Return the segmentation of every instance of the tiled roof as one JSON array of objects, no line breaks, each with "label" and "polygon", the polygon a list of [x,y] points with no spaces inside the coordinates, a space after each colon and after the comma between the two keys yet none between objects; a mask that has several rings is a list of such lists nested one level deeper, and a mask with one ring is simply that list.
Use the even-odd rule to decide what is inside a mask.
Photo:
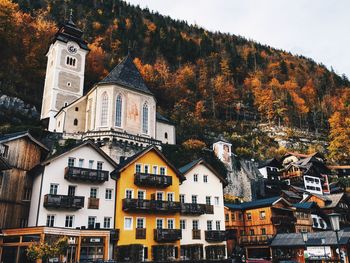
[{"label": "tiled roof", "polygon": [[274,197],[263,199],[261,199],[249,202],[245,202],[240,204],[233,204],[225,203],[225,206],[232,209],[238,209],[243,210],[270,206],[282,197],[276,196],[278,197]]},{"label": "tiled roof", "polygon": [[303,198],[302,197],[295,193],[291,191],[285,190],[280,191],[285,194],[289,197],[299,199]]},{"label": "tiled roof", "polygon": [[303,203],[299,203],[293,204],[294,207],[300,209],[309,209],[313,208],[316,204],[315,202],[305,202]]},{"label": "tiled roof", "polygon": [[30,131],[21,131],[23,132],[19,132],[8,134],[0,134],[0,143],[5,143],[9,141],[10,141],[24,137],[28,137],[28,139],[32,141],[34,143],[38,145],[42,148],[47,151],[49,151],[49,149],[41,142],[32,136],[29,132]]},{"label": "tiled roof", "polygon": [[179,169],[180,172],[184,174],[188,172],[191,169],[198,163],[203,159],[197,159],[193,161],[180,168]]},{"label": "tiled roof", "polygon": [[102,80],[98,84],[118,84],[127,88],[145,93],[151,95],[153,95],[146,85],[140,73],[133,62],[131,57],[132,56],[128,55]]},{"label": "tiled roof", "polygon": [[168,119],[162,115],[160,113],[156,112],[156,120],[162,122],[172,124],[172,122]]}]

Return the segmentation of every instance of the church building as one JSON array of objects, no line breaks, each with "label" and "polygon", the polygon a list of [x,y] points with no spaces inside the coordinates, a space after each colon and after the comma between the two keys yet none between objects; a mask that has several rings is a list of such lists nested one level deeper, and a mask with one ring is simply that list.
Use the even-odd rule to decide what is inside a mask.
[{"label": "church building", "polygon": [[157,103],[155,97],[146,85],[140,73],[134,64],[130,54],[126,57],[103,79],[95,85],[83,95],[85,60],[89,50],[86,42],[81,38],[83,33],[70,18],[68,22],[62,25],[56,34],[47,54],[48,60],[43,98],[41,119],[47,119],[49,131],[62,133],[65,138],[119,141],[133,144],[143,147],[150,145],[171,144],[175,144],[175,126],[168,120],[156,111]]}]

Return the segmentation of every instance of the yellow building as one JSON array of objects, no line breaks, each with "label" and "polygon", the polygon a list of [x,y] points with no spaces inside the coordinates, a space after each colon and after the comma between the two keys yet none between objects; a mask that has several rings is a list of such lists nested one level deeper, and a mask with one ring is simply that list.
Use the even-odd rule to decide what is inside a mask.
[{"label": "yellow building", "polygon": [[167,260],[178,258],[181,237],[180,222],[180,212],[181,208],[179,200],[179,185],[184,179],[183,175],[173,166],[155,146],[150,146],[132,157],[121,163],[115,172],[115,176],[117,181],[116,194],[116,228],[120,230],[120,237],[115,251],[117,260],[126,261],[151,260]]}]

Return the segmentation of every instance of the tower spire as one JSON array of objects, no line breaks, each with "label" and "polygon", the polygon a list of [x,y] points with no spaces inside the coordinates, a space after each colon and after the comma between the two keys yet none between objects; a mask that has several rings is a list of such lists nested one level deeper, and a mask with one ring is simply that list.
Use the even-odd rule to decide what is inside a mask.
[{"label": "tower spire", "polygon": [[70,11],[68,23],[75,25],[75,23],[73,21],[73,10],[71,7]]}]

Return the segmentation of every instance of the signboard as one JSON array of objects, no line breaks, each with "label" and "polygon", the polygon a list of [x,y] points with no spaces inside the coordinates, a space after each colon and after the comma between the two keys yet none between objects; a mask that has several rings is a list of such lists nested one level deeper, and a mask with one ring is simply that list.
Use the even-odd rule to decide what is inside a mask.
[{"label": "signboard", "polygon": [[331,250],[330,246],[317,246],[313,247],[307,247],[307,252],[306,250],[309,259],[315,258],[313,259],[327,258],[331,258]]}]

